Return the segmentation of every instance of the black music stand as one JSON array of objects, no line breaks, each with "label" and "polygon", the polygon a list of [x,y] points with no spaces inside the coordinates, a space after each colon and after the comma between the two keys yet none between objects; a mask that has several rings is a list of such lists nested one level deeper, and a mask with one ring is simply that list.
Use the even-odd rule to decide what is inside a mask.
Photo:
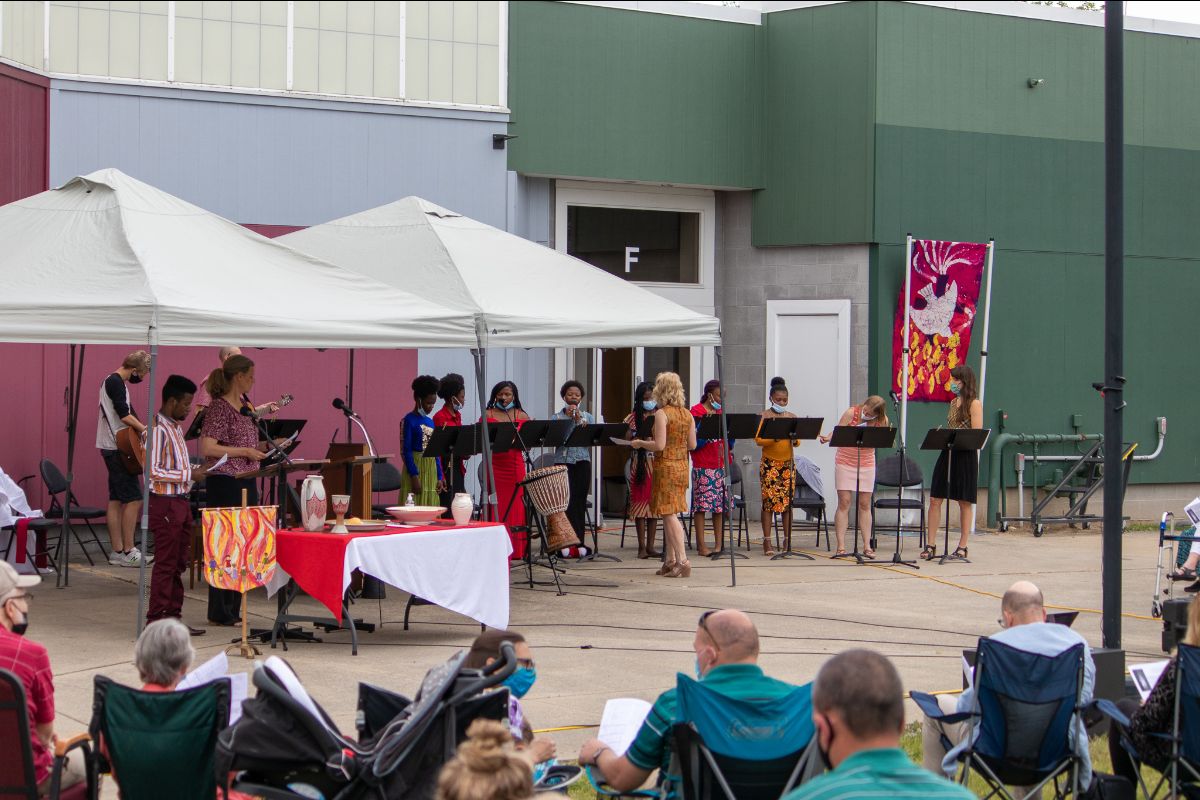
[{"label": "black music stand", "polygon": [[520,442],[525,450],[548,448],[557,448],[564,445],[574,424],[573,420],[561,419],[548,419],[544,420],[528,420],[521,426],[520,435]]},{"label": "black music stand", "polygon": [[[765,419],[760,417],[760,425],[755,435],[759,438],[773,440],[812,440],[817,438],[823,424],[824,418],[786,417],[777,417]],[[784,514],[790,520],[784,533],[784,546],[780,552],[773,556],[769,560],[778,560],[793,557],[816,560],[809,554],[792,550],[790,515]],[[793,480],[788,492],[789,506],[795,496],[796,489],[794,479],[795,472],[793,467]]]},{"label": "black music stand", "polygon": [[856,449],[856,470],[854,543],[852,552],[843,556],[834,557],[854,557],[859,564],[865,563],[865,556],[857,550],[860,531],[860,522],[857,502],[861,489],[860,482],[861,455],[862,449],[887,449],[893,446],[897,430],[895,427],[884,428],[872,426],[858,425],[860,426],[838,426],[834,428],[829,445],[836,447],[848,447]]},{"label": "black music stand", "polygon": [[[978,457],[978,452],[985,445],[990,434],[990,429],[960,428],[943,428],[937,427],[928,431],[921,445],[921,450],[931,450],[944,451],[946,455],[946,487],[948,496],[950,486],[953,451],[975,451],[975,456],[963,455],[959,457]],[[938,564],[944,564],[948,561],[971,563],[965,556],[952,556],[948,549],[948,542],[950,522],[950,499],[945,497],[946,511],[943,554]]]},{"label": "black music stand", "polygon": [[[725,432],[730,441],[728,449],[731,462],[733,457],[734,440],[753,438],[758,429],[761,419],[760,415],[749,413],[712,413],[696,419],[697,440],[720,440],[722,418],[724,418]],[[725,496],[723,518],[728,517],[726,527],[730,535],[729,550],[733,558],[746,558],[745,554],[737,553],[734,545],[732,517],[733,505],[729,490],[729,463],[726,462],[724,472],[723,489]],[[709,553],[710,559],[716,560],[725,557],[725,548]],[[696,531],[697,544],[704,532]],[[693,520],[695,514],[694,507],[689,512]],[[714,523],[714,537],[716,528]]]}]

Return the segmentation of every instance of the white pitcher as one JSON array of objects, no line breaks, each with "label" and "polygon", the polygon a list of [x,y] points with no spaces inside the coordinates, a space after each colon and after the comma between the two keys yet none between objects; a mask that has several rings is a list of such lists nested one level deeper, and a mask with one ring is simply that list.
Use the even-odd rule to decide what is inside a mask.
[{"label": "white pitcher", "polygon": [[465,525],[470,521],[474,510],[474,503],[470,494],[464,493],[456,493],[451,503],[450,509],[452,514],[453,519],[456,525]]},{"label": "white pitcher", "polygon": [[301,517],[303,526],[306,531],[315,532],[322,531],[326,522],[327,506],[327,501],[323,478],[319,475],[308,475],[303,482],[301,492]]}]

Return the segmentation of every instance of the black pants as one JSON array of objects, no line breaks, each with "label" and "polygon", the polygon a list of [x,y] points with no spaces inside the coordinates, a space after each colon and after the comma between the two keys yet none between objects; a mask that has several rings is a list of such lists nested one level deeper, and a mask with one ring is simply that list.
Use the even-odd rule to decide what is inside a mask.
[{"label": "black pants", "polygon": [[592,472],[592,466],[590,460],[584,460],[571,464],[566,464],[568,472],[569,496],[569,502],[566,514],[579,539],[583,542],[586,529],[587,517],[587,499],[591,488]]},{"label": "black pants", "polygon": [[448,467],[443,465],[443,474],[447,481],[447,489],[439,494],[439,504],[446,508],[443,518],[452,519],[451,506],[455,494],[465,492],[465,475],[459,467],[460,460],[456,459]]},{"label": "black pants", "polygon": [[[253,479],[239,479],[223,475],[209,475],[206,484],[206,507],[212,508],[242,506],[242,490],[247,489],[247,505],[258,505],[257,485]],[[235,591],[219,589],[209,586],[208,595],[208,618],[212,623],[235,625],[240,619],[241,594]]]}]

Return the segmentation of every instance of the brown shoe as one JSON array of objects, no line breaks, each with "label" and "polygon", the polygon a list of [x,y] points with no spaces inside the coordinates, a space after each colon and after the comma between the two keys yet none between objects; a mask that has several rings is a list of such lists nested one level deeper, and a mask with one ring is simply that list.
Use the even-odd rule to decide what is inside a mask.
[{"label": "brown shoe", "polygon": [[661,576],[666,576],[672,570],[674,566],[674,562],[668,562],[664,561],[660,567],[654,574]]},{"label": "brown shoe", "polygon": [[188,626],[189,635],[194,637],[199,636],[205,635],[207,629],[196,628]]},{"label": "brown shoe", "polygon": [[685,561],[681,562],[677,562],[669,572],[665,573],[665,577],[676,578],[688,578],[691,574],[691,565],[689,561]]}]

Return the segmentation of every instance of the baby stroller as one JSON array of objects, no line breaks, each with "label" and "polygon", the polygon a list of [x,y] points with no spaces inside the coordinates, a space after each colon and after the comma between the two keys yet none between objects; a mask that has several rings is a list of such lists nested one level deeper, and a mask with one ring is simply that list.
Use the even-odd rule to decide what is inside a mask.
[{"label": "baby stroller", "polygon": [[507,720],[508,690],[486,691],[505,680],[518,666],[510,643],[501,646],[501,658],[481,670],[463,669],[466,653],[460,652],[427,673],[414,700],[365,684],[360,685],[357,726],[360,734],[357,742],[344,737],[321,708],[310,697],[286,662],[275,656],[255,668],[253,679],[258,695],[244,703],[242,719],[218,736],[216,766],[218,776],[236,775],[229,788],[271,800],[357,800],[393,798],[432,798],[441,766],[453,756],[470,722],[477,718]]}]

